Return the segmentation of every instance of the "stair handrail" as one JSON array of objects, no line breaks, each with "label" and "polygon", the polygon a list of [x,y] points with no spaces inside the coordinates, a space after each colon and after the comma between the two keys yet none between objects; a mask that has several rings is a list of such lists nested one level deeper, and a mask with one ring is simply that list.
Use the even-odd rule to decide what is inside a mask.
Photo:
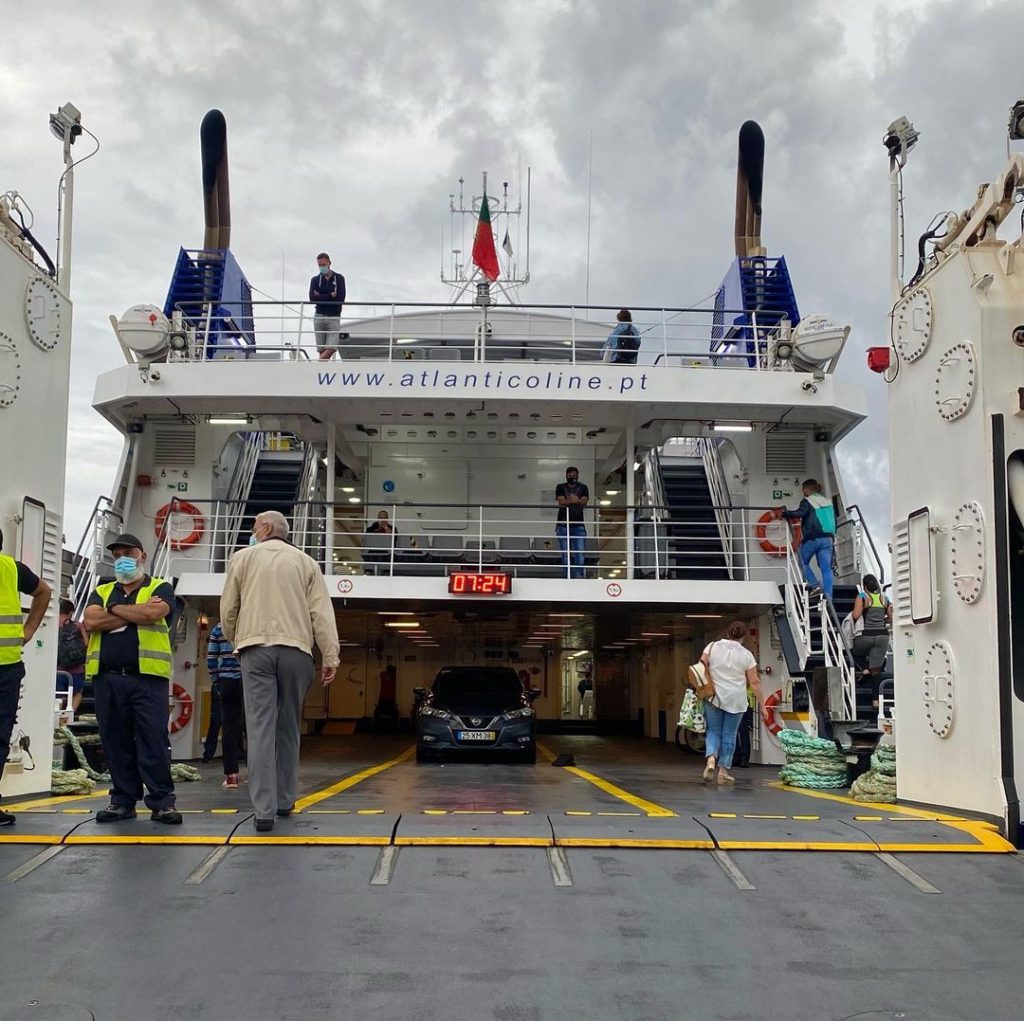
[{"label": "stair handrail", "polygon": [[113,509],[113,498],[101,495],[96,501],[73,557],[74,574],[72,579],[70,597],[75,606],[75,617],[79,620],[84,611],[86,599],[96,585],[98,574],[98,566],[104,552],[103,544],[111,519],[117,519],[119,530],[123,525],[123,516]]},{"label": "stair handrail", "polygon": [[[644,483],[644,496],[646,506],[651,512],[652,537],[655,578],[661,578],[662,569],[668,567],[668,544],[665,520],[669,515],[668,502],[663,479],[660,454],[655,446],[648,450],[643,459]],[[665,563],[661,562],[662,544],[662,530],[665,530]],[[637,536],[630,536],[630,540],[634,545],[634,556],[640,551],[635,548]]]},{"label": "stair handrail", "polygon": [[851,654],[842,636],[840,623],[833,607],[823,593],[819,600],[819,613],[822,641],[822,651],[826,668],[838,668],[841,673],[843,699],[842,716],[837,716],[835,707],[830,707],[832,720],[843,721],[853,721],[857,719],[856,692],[856,673]]},{"label": "stair handrail", "polygon": [[[881,585],[885,585],[885,568],[864,515],[858,504],[851,504],[846,507],[846,520],[840,523],[837,528],[850,524],[856,529],[856,537],[855,542],[857,550],[859,563],[867,561],[867,566],[872,570],[862,573],[873,573]],[[866,553],[870,554],[869,558]]]},{"label": "stair handrail", "polygon": [[786,582],[784,586],[784,601],[786,613],[797,656],[797,664],[800,671],[804,669],[812,651],[810,616],[811,606],[809,592],[806,585],[798,552],[789,543],[786,555]]},{"label": "stair handrail", "polygon": [[310,509],[315,499],[318,478],[319,456],[314,444],[305,442],[303,464],[297,489],[297,498],[292,510],[292,530],[294,534],[293,541],[309,555],[318,560],[320,556],[314,556],[309,531]]},{"label": "stair handrail", "polygon": [[266,434],[258,431],[251,431],[243,434],[243,444],[238,456],[226,496],[225,504],[231,509],[225,516],[223,541],[226,555],[227,551],[237,547],[239,533],[260,454],[264,447]]},{"label": "stair handrail", "polygon": [[702,437],[699,448],[723,548],[726,553],[726,561],[729,578],[735,579],[735,545],[738,531],[732,527],[732,498],[722,464],[718,445],[711,437]]}]

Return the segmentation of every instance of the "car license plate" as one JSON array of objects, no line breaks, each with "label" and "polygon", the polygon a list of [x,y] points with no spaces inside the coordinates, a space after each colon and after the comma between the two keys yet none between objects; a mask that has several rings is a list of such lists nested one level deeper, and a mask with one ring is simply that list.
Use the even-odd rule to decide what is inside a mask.
[{"label": "car license plate", "polygon": [[469,741],[488,742],[495,740],[495,732],[491,731],[458,731],[456,735],[459,741]]}]

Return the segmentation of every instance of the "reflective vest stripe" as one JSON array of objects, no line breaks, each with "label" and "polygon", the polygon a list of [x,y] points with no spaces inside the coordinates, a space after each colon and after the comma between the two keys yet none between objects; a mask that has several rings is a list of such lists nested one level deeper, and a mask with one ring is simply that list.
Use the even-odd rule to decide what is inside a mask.
[{"label": "reflective vest stripe", "polygon": [[21,600],[18,588],[18,577],[17,564],[13,558],[0,553],[0,666],[12,665],[20,662],[22,658],[22,647],[24,636],[24,620],[21,608]]},{"label": "reflective vest stripe", "polygon": [[[139,673],[171,679],[173,657],[167,624],[164,620],[152,623],[136,625],[139,643]],[[89,640],[86,667],[86,678],[98,676],[100,667],[102,632],[91,632]],[[165,581],[158,578],[151,578],[149,583],[138,590],[135,606],[145,603]],[[116,584],[112,582],[98,586],[96,590],[105,609]]]}]

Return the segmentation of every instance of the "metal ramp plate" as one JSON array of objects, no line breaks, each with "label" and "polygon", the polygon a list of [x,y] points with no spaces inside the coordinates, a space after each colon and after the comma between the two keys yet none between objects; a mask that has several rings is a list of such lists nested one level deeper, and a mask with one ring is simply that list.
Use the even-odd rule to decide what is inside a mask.
[{"label": "metal ramp plate", "polygon": [[430,810],[418,813],[403,813],[396,832],[394,843],[398,846],[522,846],[549,847],[553,845],[552,831],[548,816],[525,811],[475,810]]},{"label": "metal ramp plate", "polygon": [[286,818],[276,818],[273,830],[267,833],[256,833],[251,817],[226,841],[232,845],[363,846],[385,846],[390,844],[399,817],[398,813],[390,813],[383,810],[334,810],[313,808],[296,812]]},{"label": "metal ramp plate", "polygon": [[620,811],[596,811],[592,812],[568,812],[551,818],[557,847],[678,849],[713,849],[715,845],[707,830],[694,817],[683,815],[664,817],[652,817],[645,813]]}]

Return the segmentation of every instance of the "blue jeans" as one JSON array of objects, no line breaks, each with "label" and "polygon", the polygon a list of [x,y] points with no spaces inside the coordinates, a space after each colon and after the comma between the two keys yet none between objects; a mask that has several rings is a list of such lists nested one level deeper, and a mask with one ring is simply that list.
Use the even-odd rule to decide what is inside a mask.
[{"label": "blue jeans", "polygon": [[[571,558],[570,578],[584,578],[584,551],[585,539],[587,535],[585,525],[581,523],[572,523],[568,524],[560,522],[556,526],[556,534],[563,557],[563,565],[568,567]],[[571,556],[568,550],[571,545]]]},{"label": "blue jeans", "polygon": [[719,766],[727,769],[731,767],[736,744],[738,727],[744,716],[744,712],[730,713],[719,708],[708,702],[704,703],[704,714],[706,723],[705,746],[705,756],[710,757],[714,756]]},{"label": "blue jeans", "polygon": [[[815,587],[820,587],[830,601],[833,596],[833,576],[832,571],[833,539],[830,535],[803,541],[799,547],[799,551],[805,579],[808,585]],[[810,565],[812,559],[816,560],[820,577],[820,582]]]}]

